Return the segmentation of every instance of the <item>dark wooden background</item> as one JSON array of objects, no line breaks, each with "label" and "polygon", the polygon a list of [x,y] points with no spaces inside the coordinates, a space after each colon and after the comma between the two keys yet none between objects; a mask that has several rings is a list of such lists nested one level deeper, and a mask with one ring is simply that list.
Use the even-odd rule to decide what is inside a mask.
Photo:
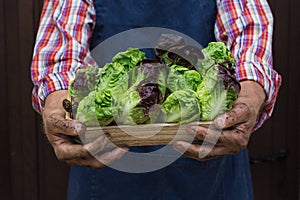
[{"label": "dark wooden background", "polygon": [[[0,199],[9,200],[34,200],[38,199],[47,200],[53,199],[57,200],[65,199],[67,186],[68,166],[56,160],[51,148],[43,134],[40,117],[34,112],[31,106],[31,91],[32,87],[29,70],[35,36],[42,4],[42,0],[1,0],[0,5],[0,91],[1,95],[0,102],[1,118],[0,132],[1,136],[0,155]],[[283,83],[273,117],[257,132],[252,137],[249,148],[251,158],[267,158],[283,150],[287,152],[287,160],[259,163],[251,165],[255,195],[255,199],[262,200],[293,200],[299,198],[299,126],[300,120],[299,115],[300,111],[299,106],[299,71],[300,49],[300,26],[299,22],[300,16],[300,0],[269,0],[275,17],[274,50],[275,67],[283,77]]]}]

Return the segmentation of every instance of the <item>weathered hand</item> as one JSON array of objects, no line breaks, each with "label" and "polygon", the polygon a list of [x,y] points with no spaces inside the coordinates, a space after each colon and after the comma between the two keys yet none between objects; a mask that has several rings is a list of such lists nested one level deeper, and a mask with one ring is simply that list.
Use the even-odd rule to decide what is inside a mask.
[{"label": "weathered hand", "polygon": [[190,131],[198,140],[202,140],[206,141],[202,145],[192,144],[181,141],[174,143],[174,149],[187,156],[199,160],[205,160],[224,155],[230,155],[238,153],[242,149],[247,147],[249,139],[260,113],[260,110],[264,104],[265,98],[265,94],[263,88],[258,83],[251,81],[243,81],[241,84],[241,90],[239,96],[231,110],[214,118],[214,124],[215,128],[207,128],[196,126],[190,127]]},{"label": "weathered hand", "polygon": [[102,155],[96,156],[95,155],[100,153],[104,148],[108,141],[108,138],[105,136],[101,136],[94,141],[90,143],[83,145],[74,143],[73,137],[83,133],[86,128],[81,122],[74,120],[65,119],[65,112],[62,105],[63,100],[67,97],[68,92],[65,90],[57,91],[49,95],[46,100],[44,110],[42,114],[46,135],[49,141],[53,147],[56,155],[59,160],[64,161],[71,165],[78,165],[87,166],[95,168],[102,168],[112,163],[122,157],[122,155],[128,151],[128,148],[116,148],[109,152],[103,153]]}]

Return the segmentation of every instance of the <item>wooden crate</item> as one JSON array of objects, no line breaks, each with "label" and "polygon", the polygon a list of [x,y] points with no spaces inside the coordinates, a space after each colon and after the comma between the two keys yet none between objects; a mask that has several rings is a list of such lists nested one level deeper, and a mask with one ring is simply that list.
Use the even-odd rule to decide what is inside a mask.
[{"label": "wooden crate", "polygon": [[82,143],[86,143],[90,142],[94,140],[101,135],[109,133],[111,142],[108,146],[113,146],[115,145],[120,146],[124,145],[129,146],[139,146],[160,145],[164,145],[173,143],[174,141],[201,142],[199,141],[195,141],[193,136],[188,132],[188,128],[193,125],[208,127],[212,124],[211,120],[206,122],[197,122],[186,124],[157,124],[131,125],[108,126],[96,127],[88,127],[85,133],[79,137]]}]

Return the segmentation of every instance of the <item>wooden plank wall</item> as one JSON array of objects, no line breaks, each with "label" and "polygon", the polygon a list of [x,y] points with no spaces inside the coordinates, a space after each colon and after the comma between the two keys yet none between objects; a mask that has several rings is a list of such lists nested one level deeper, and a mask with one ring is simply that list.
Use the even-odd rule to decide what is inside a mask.
[{"label": "wooden plank wall", "polygon": [[290,200],[299,198],[298,194],[299,182],[299,129],[299,90],[300,84],[298,76],[298,52],[297,48],[300,44],[300,24],[298,20],[300,16],[299,10],[300,6],[300,2],[296,0],[288,0],[284,1],[278,0],[269,0],[275,18],[274,41],[274,46],[273,50],[274,56],[274,65],[277,70],[283,77],[283,81],[275,110],[272,119],[265,124],[258,132],[253,135],[250,145],[250,157],[263,157],[267,155],[274,155],[282,150],[286,150],[288,155],[287,160],[253,165],[251,167],[254,186],[254,191],[256,199],[269,199],[276,200],[285,199]]},{"label": "wooden plank wall", "polygon": [[[42,6],[42,0],[5,0],[0,2],[0,89],[1,93],[0,104],[1,111],[0,115],[1,123],[0,130],[2,145],[0,145],[0,156],[1,160],[0,171],[0,193],[1,199],[23,200],[50,199],[65,199],[66,195],[68,172],[68,166],[57,161],[49,144],[43,134],[40,117],[33,111],[30,100],[32,87],[29,70],[35,36],[38,24],[40,11]],[[255,199],[267,200],[298,199],[299,185],[299,125],[300,121],[299,92],[300,85],[298,75],[298,69],[300,25],[298,21],[300,17],[300,0],[269,0],[275,17],[274,48],[274,65],[283,77],[283,83],[273,117],[257,132],[253,136],[250,143],[250,157],[262,157],[276,153],[283,149],[287,150],[288,160],[251,165],[253,177]]]},{"label": "wooden plank wall", "polygon": [[1,66],[0,79],[2,93],[0,98],[1,114],[1,126],[0,130],[4,145],[0,146],[1,158],[1,168],[0,189],[1,199],[14,199],[18,200],[27,199],[33,200],[42,199],[65,199],[66,194],[68,171],[68,167],[64,164],[57,161],[50,147],[43,134],[40,117],[33,110],[31,104],[31,96],[32,84],[30,78],[30,65],[34,41],[42,5],[42,0],[6,0],[1,2],[0,13],[0,44],[1,48],[0,52]]},{"label": "wooden plank wall", "polygon": [[10,177],[9,152],[9,145],[8,128],[6,125],[8,120],[7,119],[6,113],[7,111],[6,107],[7,103],[7,97],[6,99],[7,94],[6,73],[6,68],[3,67],[6,65],[6,57],[4,49],[6,49],[5,40],[5,31],[4,22],[5,24],[4,15],[4,3],[2,0],[0,3],[0,60],[1,65],[0,82],[0,89],[1,93],[0,104],[0,108],[2,111],[0,114],[0,119],[1,123],[0,130],[2,140],[4,141],[2,145],[0,145],[0,156],[4,162],[3,163],[1,162],[0,168],[1,172],[0,185],[0,193],[3,197],[5,199],[10,199]]}]

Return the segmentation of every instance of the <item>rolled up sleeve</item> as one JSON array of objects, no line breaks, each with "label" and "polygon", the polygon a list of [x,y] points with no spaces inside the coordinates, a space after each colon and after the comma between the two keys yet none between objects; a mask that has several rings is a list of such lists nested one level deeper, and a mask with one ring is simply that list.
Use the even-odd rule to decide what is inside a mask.
[{"label": "rolled up sleeve", "polygon": [[31,65],[31,76],[34,86],[32,94],[32,100],[33,106],[38,112],[42,112],[45,100],[48,95],[54,91],[68,89],[69,81],[73,78],[77,68],[95,64],[95,63],[90,54],[89,48],[91,44],[92,31],[95,23],[95,12],[92,0],[67,0],[63,1],[57,0],[45,0],[44,3],[34,49],[32,62]]},{"label": "rolled up sleeve", "polygon": [[236,76],[239,81],[248,80],[256,81],[263,87],[266,94],[266,103],[262,113],[256,125],[255,129],[259,128],[272,114],[281,83],[281,77],[273,68],[272,48],[273,26],[273,16],[270,8],[266,0],[249,1],[245,0],[218,0],[217,3],[218,9],[218,13],[215,28],[215,33],[217,40],[225,42],[230,49],[236,61]]}]

